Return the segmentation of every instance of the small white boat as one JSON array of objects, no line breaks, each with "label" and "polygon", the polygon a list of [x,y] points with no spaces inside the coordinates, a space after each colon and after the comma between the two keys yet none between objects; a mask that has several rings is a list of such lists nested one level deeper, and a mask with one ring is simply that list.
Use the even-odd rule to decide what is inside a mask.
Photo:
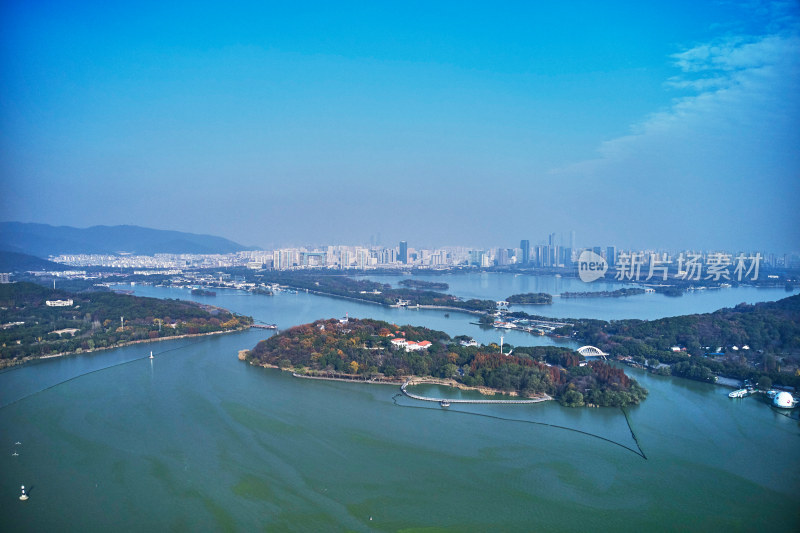
[{"label": "small white boat", "polygon": [[750,393],[747,389],[740,389],[729,393],[728,397],[732,398],[742,398],[746,396]]},{"label": "small white boat", "polygon": [[154,359],[153,353],[151,350],[150,354],[149,359]]},{"label": "small white boat", "polygon": [[442,400],[440,403],[441,406],[444,407],[448,407],[450,406],[450,402],[446,400]]}]

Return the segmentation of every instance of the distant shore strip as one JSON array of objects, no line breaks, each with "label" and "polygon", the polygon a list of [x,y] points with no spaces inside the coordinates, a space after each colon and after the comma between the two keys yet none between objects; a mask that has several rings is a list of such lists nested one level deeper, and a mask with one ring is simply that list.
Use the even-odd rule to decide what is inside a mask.
[{"label": "distant shore strip", "polygon": [[386,307],[396,308],[403,307],[410,309],[418,309],[441,310],[467,313],[477,315],[485,315],[486,311],[472,310],[464,308],[451,306],[427,305],[421,304],[402,306],[369,300],[356,297],[337,294],[316,290],[288,285],[285,286],[298,292],[304,292],[334,298],[344,299]]}]

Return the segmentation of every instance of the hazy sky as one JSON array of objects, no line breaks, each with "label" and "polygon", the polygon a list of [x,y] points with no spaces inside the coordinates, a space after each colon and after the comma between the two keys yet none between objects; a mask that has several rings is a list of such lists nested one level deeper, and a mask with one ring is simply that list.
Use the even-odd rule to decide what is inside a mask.
[{"label": "hazy sky", "polygon": [[31,1],[2,3],[0,31],[0,219],[77,226],[129,224],[220,235],[250,245],[361,244],[379,238],[382,244],[516,246],[523,237],[539,243],[551,232],[576,231],[577,245],[788,250],[800,250],[800,9],[797,2],[595,2],[306,2],[200,3]]}]

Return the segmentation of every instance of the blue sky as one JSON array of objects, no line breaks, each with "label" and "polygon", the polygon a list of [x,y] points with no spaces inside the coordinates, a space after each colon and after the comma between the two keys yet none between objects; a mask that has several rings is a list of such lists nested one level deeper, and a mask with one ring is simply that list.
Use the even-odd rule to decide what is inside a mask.
[{"label": "blue sky", "polygon": [[412,245],[514,246],[523,238],[542,242],[550,232],[576,231],[577,244],[587,246],[758,249],[781,252],[800,249],[796,202],[800,197],[800,13],[797,2],[674,2],[659,6],[644,2],[520,2],[275,3],[131,2],[3,2],[0,14],[0,219],[78,226],[126,224],[221,235],[246,244],[264,246],[408,241]]}]

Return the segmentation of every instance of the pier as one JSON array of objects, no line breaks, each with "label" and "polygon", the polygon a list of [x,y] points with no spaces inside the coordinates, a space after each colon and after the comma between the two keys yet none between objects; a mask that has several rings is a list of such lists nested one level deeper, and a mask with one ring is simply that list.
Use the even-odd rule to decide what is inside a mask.
[{"label": "pier", "polygon": [[435,398],[423,396],[411,393],[405,389],[411,383],[411,379],[401,385],[401,390],[404,395],[410,398],[417,400],[439,403],[443,405],[446,403],[453,404],[531,404],[544,402],[553,399],[548,396],[542,398],[530,399],[499,400],[493,399],[461,399],[439,398]]}]

